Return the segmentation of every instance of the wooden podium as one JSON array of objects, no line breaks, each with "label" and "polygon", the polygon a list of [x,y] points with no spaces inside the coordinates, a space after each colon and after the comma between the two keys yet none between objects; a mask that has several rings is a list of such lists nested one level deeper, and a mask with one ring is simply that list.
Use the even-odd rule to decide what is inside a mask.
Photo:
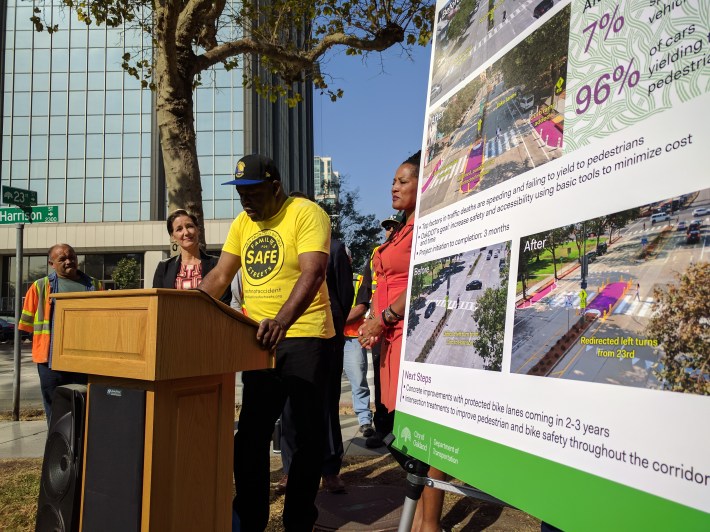
[{"label": "wooden podium", "polygon": [[[273,367],[271,354],[260,348],[255,339],[257,323],[201,292],[163,289],[134,290],[57,294],[54,315],[53,363],[55,369],[89,374],[89,385],[101,384],[146,390],[146,400],[141,519],[141,530],[166,531],[231,531],[231,518],[235,372]],[[87,425],[84,442],[92,428]],[[82,516],[84,498],[82,485]]]}]

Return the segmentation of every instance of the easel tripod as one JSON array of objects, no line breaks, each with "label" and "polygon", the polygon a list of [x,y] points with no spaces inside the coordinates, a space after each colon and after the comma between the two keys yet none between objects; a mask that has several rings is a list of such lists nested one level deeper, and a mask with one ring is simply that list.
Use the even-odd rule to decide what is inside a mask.
[{"label": "easel tripod", "polygon": [[433,488],[504,506],[510,505],[475,488],[468,486],[455,485],[449,482],[434,479],[427,477],[429,465],[421,461],[404,454],[391,446],[395,439],[393,434],[388,434],[383,440],[389,451],[394,458],[407,473],[407,482],[405,494],[405,499],[399,525],[398,532],[407,532],[411,530],[417,504],[425,487]]}]

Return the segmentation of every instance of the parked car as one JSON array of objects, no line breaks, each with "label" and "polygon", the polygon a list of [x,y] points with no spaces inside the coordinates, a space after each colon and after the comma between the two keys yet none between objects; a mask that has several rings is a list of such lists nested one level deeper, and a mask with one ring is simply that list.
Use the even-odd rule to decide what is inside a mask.
[{"label": "parked car", "polygon": [[697,230],[698,232],[700,229],[702,224],[700,220],[692,220],[688,225],[687,232],[693,231]]},{"label": "parked car", "polygon": [[554,4],[553,0],[543,0],[534,8],[533,15],[535,19],[539,18],[552,8]]},{"label": "parked car", "polygon": [[430,302],[427,307],[425,311],[424,316],[425,318],[429,318],[433,313],[436,307],[436,303],[434,302]]},{"label": "parked car", "polygon": [[597,255],[602,255],[606,253],[608,249],[608,245],[606,242],[602,242],[597,245],[596,251]]},{"label": "parked car", "polygon": [[588,263],[591,263],[595,261],[597,257],[597,253],[595,251],[591,251],[586,253],[586,255]]},{"label": "parked car", "polygon": [[467,291],[474,290],[478,290],[482,289],[482,282],[479,280],[472,280],[466,285],[466,289]]},{"label": "parked car", "polygon": [[677,225],[677,231],[686,231],[688,227],[688,224],[684,221],[680,221]]},{"label": "parked car", "polygon": [[[14,339],[15,325],[7,320],[0,318],[0,342],[12,341]],[[21,331],[21,340],[32,339],[32,334],[25,331]]]},{"label": "parked car", "polygon": [[426,305],[426,300],[424,297],[420,296],[413,301],[412,305],[414,310],[418,310],[422,308]]},{"label": "parked car", "polygon": [[534,104],[534,95],[530,94],[522,96],[521,96],[518,101],[519,101],[519,106],[520,106],[522,110],[527,110],[532,108]]},{"label": "parked car", "polygon": [[0,319],[0,342],[5,342],[11,340],[14,336],[14,324],[10,323],[4,319]]},{"label": "parked car", "polygon": [[710,214],[710,208],[697,208],[693,210],[693,216],[696,217],[704,216],[708,214]]},{"label": "parked car", "polygon": [[652,225],[659,222],[668,221],[670,220],[670,215],[667,213],[657,213],[651,215],[651,223]]},{"label": "parked car", "polygon": [[696,229],[692,230],[687,231],[686,242],[688,244],[698,243],[700,239],[700,231]]}]

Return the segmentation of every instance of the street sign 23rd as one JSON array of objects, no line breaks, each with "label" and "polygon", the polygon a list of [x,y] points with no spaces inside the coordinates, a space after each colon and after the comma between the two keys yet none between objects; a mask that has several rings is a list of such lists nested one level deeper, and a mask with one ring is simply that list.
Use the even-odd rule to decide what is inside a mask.
[{"label": "street sign 23rd", "polygon": [[3,203],[11,205],[16,205],[20,207],[31,207],[37,205],[37,192],[4,185],[2,187],[2,193]]}]

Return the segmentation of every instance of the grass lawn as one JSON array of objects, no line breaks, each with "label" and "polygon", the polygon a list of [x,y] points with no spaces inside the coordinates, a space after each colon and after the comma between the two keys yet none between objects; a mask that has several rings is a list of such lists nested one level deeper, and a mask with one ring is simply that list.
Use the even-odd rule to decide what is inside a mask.
[{"label": "grass lawn", "polygon": [[[554,274],[554,269],[551,252],[546,249],[539,256],[539,261],[537,256],[533,256],[528,263],[528,286],[531,286]],[[579,260],[579,254],[575,242],[570,242],[556,247],[557,270],[559,270],[568,264]],[[596,237],[587,239],[586,246],[587,252],[596,250],[597,242]],[[516,294],[522,293],[522,282],[518,281],[516,285]],[[599,237],[599,243],[607,242],[607,237]]]}]

